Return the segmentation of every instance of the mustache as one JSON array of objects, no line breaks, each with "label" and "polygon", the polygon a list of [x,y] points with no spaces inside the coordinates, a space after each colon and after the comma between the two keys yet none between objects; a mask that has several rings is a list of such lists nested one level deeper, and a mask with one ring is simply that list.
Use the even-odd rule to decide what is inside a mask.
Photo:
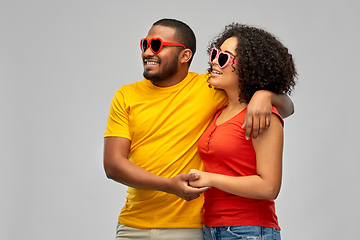
[{"label": "mustache", "polygon": [[143,61],[148,60],[157,60],[155,61],[160,62],[160,59],[156,57],[143,57]]}]

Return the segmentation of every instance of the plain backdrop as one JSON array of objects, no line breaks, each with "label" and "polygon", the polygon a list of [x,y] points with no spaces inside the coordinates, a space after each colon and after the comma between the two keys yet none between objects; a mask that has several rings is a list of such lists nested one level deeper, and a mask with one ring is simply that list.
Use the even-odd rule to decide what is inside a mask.
[{"label": "plain backdrop", "polygon": [[0,5],[0,164],[0,240],[32,239],[37,240],[114,239],[118,214],[123,206],[126,194],[125,187],[106,178],[102,163],[103,139],[110,102],[116,90],[124,84],[142,80],[142,64],[139,43],[156,20],[166,17],[179,19],[190,25],[196,34],[198,49],[190,70],[202,73],[206,72],[208,59],[205,49],[209,41],[231,22],[239,22],[263,28],[274,34],[288,47],[294,58],[299,75],[297,85],[291,97],[295,105],[295,114],[285,120],[285,140],[283,185],[276,204],[283,239],[299,240],[306,239],[357,239],[360,213],[358,171],[359,165],[359,80],[360,28],[359,2],[346,0],[340,1],[315,0],[291,1],[282,0],[266,1],[197,1],[193,0],[171,1],[70,0],[55,1],[47,0],[19,1],[1,0]]}]

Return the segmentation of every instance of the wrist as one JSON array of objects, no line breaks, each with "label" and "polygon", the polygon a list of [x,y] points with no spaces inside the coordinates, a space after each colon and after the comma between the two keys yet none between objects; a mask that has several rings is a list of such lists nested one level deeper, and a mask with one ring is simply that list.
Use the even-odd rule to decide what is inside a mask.
[{"label": "wrist", "polygon": [[258,91],[254,93],[258,95],[256,96],[261,99],[262,99],[263,102],[266,102],[272,105],[276,105],[277,98],[276,98],[277,96],[278,95],[270,91],[266,90],[258,90]]},{"label": "wrist", "polygon": [[217,174],[213,173],[209,173],[208,176],[207,180],[208,178],[207,186],[209,187],[213,187],[216,182],[216,178]]},{"label": "wrist", "polygon": [[172,194],[173,192],[173,183],[172,178],[163,178],[162,176],[162,179],[159,185],[159,190],[163,192],[170,193]]},{"label": "wrist", "polygon": [[254,95],[257,95],[258,97],[267,99],[271,101],[273,100],[273,92],[266,90],[260,90],[256,91]]}]

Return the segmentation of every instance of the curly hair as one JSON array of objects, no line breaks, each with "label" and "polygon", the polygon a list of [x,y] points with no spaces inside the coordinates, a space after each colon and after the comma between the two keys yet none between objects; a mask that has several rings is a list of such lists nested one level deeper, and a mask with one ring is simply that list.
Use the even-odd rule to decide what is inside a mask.
[{"label": "curly hair", "polygon": [[[237,23],[233,23],[226,26],[222,32],[210,42],[207,50],[209,55],[213,47],[220,48],[224,41],[231,37],[236,37],[238,41],[235,58],[238,60],[238,69],[237,73],[239,77],[239,102],[243,102],[248,103],[255,92],[259,90],[267,90],[279,94],[279,93],[290,94],[296,83],[295,80],[297,73],[293,59],[287,48],[274,36],[262,29]],[[211,73],[213,64],[209,63],[210,66],[207,72]]]},{"label": "curly hair", "polygon": [[189,65],[190,65],[195,54],[196,50],[196,38],[194,33],[192,29],[185,23],[175,19],[168,19],[164,18],[157,21],[153,24],[153,26],[158,25],[172,28],[176,30],[175,37],[177,39],[178,43],[182,44],[192,51],[192,56],[190,60],[189,61]]}]

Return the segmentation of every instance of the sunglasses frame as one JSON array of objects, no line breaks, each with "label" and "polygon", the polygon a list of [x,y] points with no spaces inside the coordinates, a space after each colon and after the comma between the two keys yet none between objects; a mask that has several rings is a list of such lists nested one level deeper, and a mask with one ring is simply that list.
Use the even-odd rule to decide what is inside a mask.
[{"label": "sunglasses frame", "polygon": [[[163,46],[179,46],[184,48],[185,49],[187,48],[182,44],[169,42],[165,42],[160,38],[153,38],[149,40],[146,38],[142,38],[140,42],[140,45],[141,51],[144,53],[150,46],[150,50],[155,54],[157,54],[162,50]],[[154,40],[158,40],[160,41],[160,45],[159,50],[155,52],[152,48],[151,46],[151,42]],[[147,41],[147,45],[145,50],[143,50],[143,41],[145,40]]]},{"label": "sunglasses frame", "polygon": [[[231,58],[231,57],[230,53],[221,51],[215,47],[211,50],[210,57],[210,63],[211,63],[216,59],[218,59],[218,66],[221,68],[223,68],[227,66],[229,62],[234,62],[232,63],[238,64],[238,61],[235,59]],[[226,62],[226,63],[221,66],[219,62],[219,58],[220,54],[223,54],[227,56],[228,58]],[[216,55],[214,59],[211,59],[214,51],[216,51]]]}]

